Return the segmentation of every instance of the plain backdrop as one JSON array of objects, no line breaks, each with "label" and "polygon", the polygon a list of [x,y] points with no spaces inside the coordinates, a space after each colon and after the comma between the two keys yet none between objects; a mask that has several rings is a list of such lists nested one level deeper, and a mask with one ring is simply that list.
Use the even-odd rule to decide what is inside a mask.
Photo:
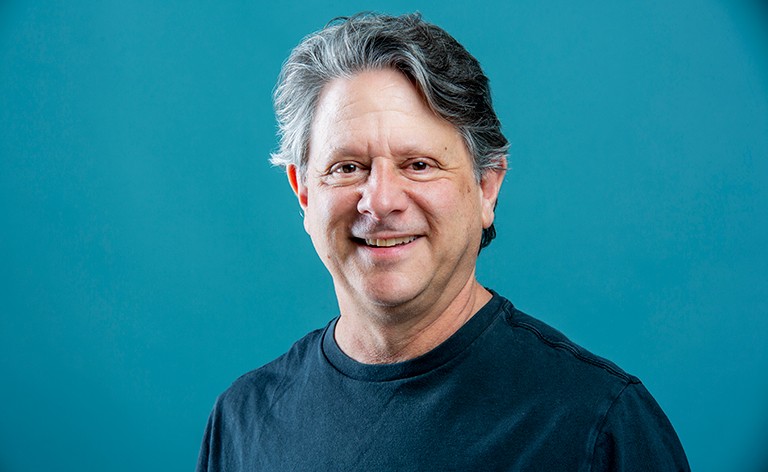
[{"label": "plain backdrop", "polygon": [[768,469],[768,185],[768,12],[762,3],[746,1],[395,1],[103,1],[5,1],[0,4],[0,471],[192,470],[212,402],[236,377],[278,356],[300,337],[338,314],[331,282],[302,227],[299,209],[282,172],[267,163],[276,144],[271,95],[281,63],[299,40],[334,17],[371,9],[395,14],[417,11],[453,34],[480,60],[491,80],[497,110],[511,144],[510,167],[497,212],[498,239],[480,256],[479,279],[592,351],[610,359],[642,379],[674,423],[695,471],[759,471]]}]

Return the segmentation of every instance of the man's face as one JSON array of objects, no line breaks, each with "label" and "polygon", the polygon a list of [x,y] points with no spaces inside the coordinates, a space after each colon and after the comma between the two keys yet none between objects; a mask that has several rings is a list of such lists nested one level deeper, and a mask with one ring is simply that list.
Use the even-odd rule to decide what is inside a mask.
[{"label": "man's face", "polygon": [[475,177],[471,158],[460,135],[453,126],[432,112],[414,86],[401,73],[391,70],[361,72],[349,79],[335,79],[323,89],[311,130],[307,170],[303,179],[290,166],[289,177],[305,213],[304,225],[320,257],[332,275],[340,305],[389,307],[432,307],[455,297],[462,288],[474,281],[474,270],[482,230],[493,222],[493,207],[504,172],[489,171],[479,184]]}]

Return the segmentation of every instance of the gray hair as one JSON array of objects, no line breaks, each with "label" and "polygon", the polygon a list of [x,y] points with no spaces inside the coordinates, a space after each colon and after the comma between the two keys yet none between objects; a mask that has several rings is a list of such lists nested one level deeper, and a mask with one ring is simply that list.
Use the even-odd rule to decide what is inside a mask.
[{"label": "gray hair", "polygon": [[[394,69],[404,74],[420,91],[429,107],[438,115],[453,125],[461,135],[474,163],[474,171],[478,182],[488,169],[503,169],[509,145],[492,105],[489,83],[478,62],[466,49],[444,30],[423,20],[418,13],[395,17],[379,14],[367,13],[332,21],[323,29],[306,37],[292,52],[283,66],[274,95],[274,100],[280,138],[279,150],[271,155],[271,163],[281,166],[296,165],[303,179],[307,165],[310,129],[320,93],[326,84],[336,78],[349,78],[360,72],[379,69]],[[487,246],[496,234],[493,225],[483,231],[481,248]]]}]

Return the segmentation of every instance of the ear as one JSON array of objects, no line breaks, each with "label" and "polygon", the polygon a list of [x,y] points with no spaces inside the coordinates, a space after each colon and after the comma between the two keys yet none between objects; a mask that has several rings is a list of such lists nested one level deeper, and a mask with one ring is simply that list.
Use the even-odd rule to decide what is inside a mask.
[{"label": "ear", "polygon": [[307,191],[306,186],[302,183],[302,178],[299,174],[297,166],[293,165],[288,165],[286,170],[289,183],[298,200],[302,210],[306,210],[307,204]]},{"label": "ear", "polygon": [[481,193],[482,217],[483,228],[489,228],[494,221],[495,215],[494,211],[501,186],[506,173],[507,164],[506,157],[501,160],[499,168],[486,170],[483,175],[480,182]]}]

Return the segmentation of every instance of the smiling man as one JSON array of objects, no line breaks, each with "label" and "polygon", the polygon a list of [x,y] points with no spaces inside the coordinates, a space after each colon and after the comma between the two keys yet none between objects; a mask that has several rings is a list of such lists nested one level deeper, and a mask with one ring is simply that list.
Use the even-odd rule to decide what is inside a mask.
[{"label": "smiling man", "polygon": [[685,456],[671,424],[640,381],[608,361],[587,352],[547,325],[515,309],[509,301],[479,284],[474,275],[478,253],[494,238],[494,209],[505,172],[507,143],[491,103],[488,81],[476,60],[445,31],[414,16],[361,15],[335,23],[301,41],[284,66],[275,95],[282,144],[272,161],[283,166],[303,212],[305,229],[333,279],[340,312],[327,326],[298,341],[287,354],[239,379],[219,397],[209,420],[198,463],[198,471],[285,470],[403,471],[430,470],[689,470]]},{"label": "smiling man", "polygon": [[503,177],[504,158],[499,155],[496,169],[487,170],[479,181],[475,177],[473,161],[456,128],[429,108],[417,89],[402,73],[388,69],[362,71],[349,78],[337,78],[328,82],[320,94],[310,134],[306,170],[301,172],[295,164],[287,165],[290,180],[305,214],[305,225],[318,253],[332,274],[341,313],[333,334],[341,349],[352,358],[366,363],[401,362],[425,353],[459,329],[476,312],[492,298],[489,292],[480,286],[473,275],[483,229],[493,223],[493,209]]}]

